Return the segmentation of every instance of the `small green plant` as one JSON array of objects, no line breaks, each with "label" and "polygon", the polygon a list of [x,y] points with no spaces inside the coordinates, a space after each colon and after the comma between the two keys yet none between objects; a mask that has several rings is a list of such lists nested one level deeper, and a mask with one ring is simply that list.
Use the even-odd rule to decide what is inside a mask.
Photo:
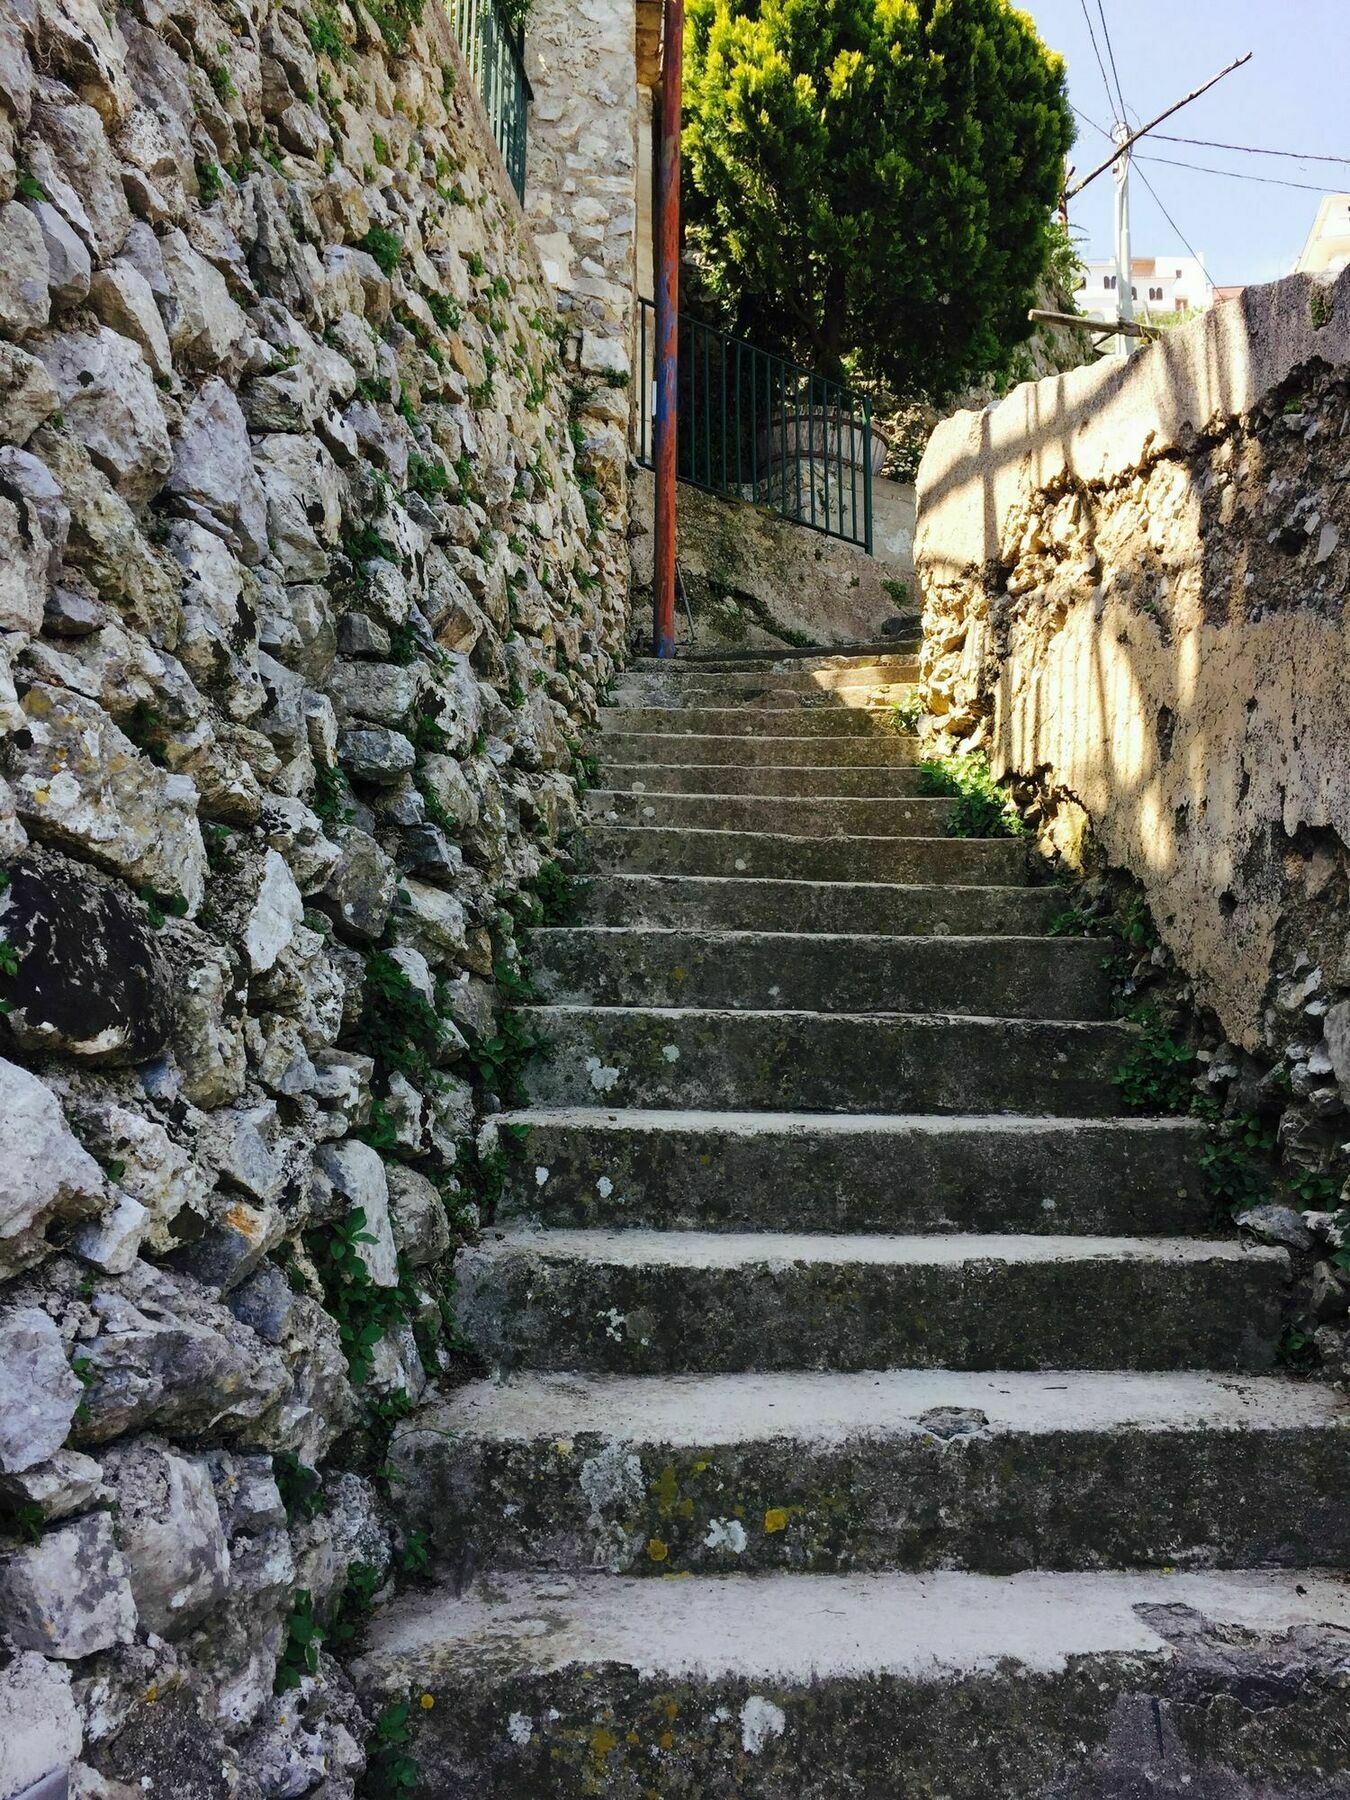
[{"label": "small green plant", "polygon": [[446,493],[450,485],[450,478],[444,464],[414,452],[409,455],[407,485],[409,490],[429,502],[441,497]]},{"label": "small green plant", "polygon": [[[1233,1214],[1269,1200],[1272,1190],[1272,1162],[1277,1146],[1273,1128],[1251,1115],[1237,1115],[1213,1122],[1210,1137],[1200,1150],[1198,1158],[1206,1186],[1218,1206]],[[1191,1110],[1199,1110],[1194,1096]]]},{"label": "small green plant", "polygon": [[1009,794],[994,781],[986,758],[981,752],[923,761],[919,764],[918,793],[923,796],[950,797],[953,802],[946,825],[947,836],[963,838],[1004,838],[1024,835],[1025,827]]},{"label": "small green plant", "polygon": [[476,279],[482,277],[486,271],[486,266],[482,257],[477,251],[471,251],[466,260],[469,274]]},{"label": "small green plant", "polygon": [[422,19],[425,0],[371,0],[367,7],[390,50],[397,53],[404,49],[410,32]]},{"label": "small green plant", "polygon": [[316,1618],[311,1592],[306,1589],[297,1589],[292,1593],[291,1610],[287,1619],[287,1639],[274,1678],[274,1694],[281,1694],[298,1687],[305,1677],[317,1674],[319,1667],[319,1651],[325,1635]]},{"label": "small green plant", "polygon": [[1092,916],[1080,903],[1074,902],[1051,918],[1046,929],[1046,936],[1058,938],[1076,938],[1091,935],[1094,921]]},{"label": "small green plant", "polygon": [[218,99],[223,103],[237,97],[237,89],[231,77],[227,63],[224,59],[229,56],[229,45],[222,43],[217,47],[220,60],[208,65],[206,71],[209,82]]},{"label": "small green plant", "polygon": [[399,559],[397,549],[372,525],[367,524],[359,530],[344,537],[342,547],[344,553],[360,572],[369,561],[382,560],[397,564]]},{"label": "small green plant", "polygon": [[321,764],[316,767],[313,806],[314,813],[326,824],[333,825],[348,823],[355,817],[351,793],[344,775],[338,766]]},{"label": "small green plant", "polygon": [[434,713],[423,709],[415,717],[411,733],[413,742],[417,749],[426,753],[446,753],[450,747],[450,738]]},{"label": "small green plant", "polygon": [[1330,295],[1326,288],[1320,284],[1314,286],[1310,298],[1310,314],[1314,330],[1324,329],[1330,322],[1333,314],[1333,303]]},{"label": "small green plant", "polygon": [[336,10],[325,4],[317,4],[304,21],[304,30],[311,48],[316,54],[325,55],[333,62],[340,63],[346,60],[348,53],[341,31]]},{"label": "small green plant", "polygon": [[376,951],[367,958],[360,1032],[363,1046],[384,1071],[397,1071],[421,1087],[433,1084],[435,1077],[435,1059],[442,1049],[443,1031],[435,1008],[412,983],[403,968],[386,952]]},{"label": "small green plant", "polygon": [[370,1800],[404,1800],[422,1788],[422,1770],[410,1751],[411,1735],[408,1729],[412,1706],[407,1701],[388,1706],[377,1716],[372,1733],[366,1744],[367,1768],[363,1790]]},{"label": "small green plant", "polygon": [[21,169],[16,183],[15,194],[18,199],[35,203],[48,201],[49,197],[43,187],[27,169]]},{"label": "small green plant", "polygon": [[882,589],[897,605],[902,606],[908,603],[910,596],[909,586],[905,581],[888,578],[882,580],[881,584]]},{"label": "small green plant", "polygon": [[208,159],[198,158],[195,163],[195,170],[201,204],[209,207],[219,198],[224,189],[224,173],[218,164]]},{"label": "small green plant", "polygon": [[273,1460],[273,1474],[289,1524],[293,1525],[314,1519],[323,1512],[323,1491],[321,1478],[315,1469],[302,1461],[294,1452],[275,1453]]},{"label": "small green plant", "polygon": [[[373,132],[371,141],[373,149],[380,163],[386,166],[390,165],[392,160],[387,140],[379,132]],[[385,273],[392,273],[390,269]],[[397,263],[397,256],[394,263]]]},{"label": "small green plant", "polygon": [[427,305],[437,326],[443,330],[456,330],[462,322],[462,311],[452,297],[438,293],[429,293],[425,296]]},{"label": "small green plant", "polygon": [[396,234],[373,224],[356,246],[369,253],[385,275],[391,277],[400,263],[403,253],[402,239]]},{"label": "small green plant", "polygon": [[379,1570],[371,1564],[358,1560],[348,1565],[342,1592],[327,1633],[327,1641],[334,1649],[349,1648],[359,1637],[374,1608],[374,1599],[383,1583]]},{"label": "small green plant", "polygon": [[180,918],[185,917],[188,911],[188,903],[185,897],[179,894],[164,894],[145,884],[138,890],[140,898],[145,905],[149,924],[155,930],[161,929],[170,917]]},{"label": "small green plant", "polygon": [[923,709],[917,699],[903,702],[895,702],[887,709],[886,720],[893,730],[902,735],[912,735],[916,733],[923,714]]},{"label": "small green plant", "polygon": [[304,1240],[323,1289],[325,1306],[335,1320],[351,1379],[356,1386],[364,1382],[372,1370],[375,1349],[387,1332],[406,1317],[406,1304],[401,1288],[378,1285],[372,1280],[362,1256],[362,1247],[377,1241],[367,1229],[365,1209],[356,1207],[343,1220],[310,1230]]},{"label": "small green plant", "polygon": [[391,389],[388,379],[363,377],[355,382],[354,393],[357,399],[370,404],[388,404],[391,398]]},{"label": "small green plant", "polygon": [[1155,1008],[1141,1009],[1138,1020],[1141,1029],[1113,1079],[1126,1105],[1135,1111],[1152,1114],[1175,1114],[1189,1112],[1193,1093],[1191,1083],[1198,1064],[1194,1048],[1175,1037],[1166,1020]]}]

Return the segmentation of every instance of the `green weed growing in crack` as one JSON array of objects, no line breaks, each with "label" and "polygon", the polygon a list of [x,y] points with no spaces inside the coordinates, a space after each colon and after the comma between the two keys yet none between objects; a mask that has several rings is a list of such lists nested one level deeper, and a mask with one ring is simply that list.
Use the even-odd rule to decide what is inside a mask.
[{"label": "green weed growing in crack", "polygon": [[948,797],[953,801],[945,831],[950,838],[1004,838],[1025,836],[1025,826],[1010,795],[994,781],[984,753],[974,752],[920,762],[918,777],[918,794],[928,797]]},{"label": "green weed growing in crack", "polygon": [[442,1049],[444,1033],[435,1006],[413,985],[406,972],[386,951],[374,951],[367,959],[360,1034],[363,1047],[384,1071],[397,1071],[421,1088],[436,1085],[435,1059]]},{"label": "green weed growing in crack", "polygon": [[367,1768],[360,1790],[364,1800],[403,1800],[419,1791],[423,1784],[421,1767],[411,1753],[411,1735],[409,1727],[413,1707],[407,1701],[387,1706],[377,1717],[371,1735],[366,1744]]},{"label": "green weed growing in crack", "polygon": [[287,1637],[276,1671],[273,1690],[275,1694],[282,1694],[299,1686],[304,1678],[316,1674],[319,1668],[319,1653],[325,1634],[316,1616],[311,1591],[297,1588],[291,1595],[291,1609],[286,1621]]}]

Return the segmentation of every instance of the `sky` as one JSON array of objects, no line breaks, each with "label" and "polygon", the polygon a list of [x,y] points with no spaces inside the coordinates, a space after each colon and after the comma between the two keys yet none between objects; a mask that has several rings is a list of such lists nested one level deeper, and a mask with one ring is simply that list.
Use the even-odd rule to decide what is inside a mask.
[{"label": "sky", "polygon": [[[1248,49],[1253,59],[1158,129],[1187,137],[1350,158],[1350,108],[1346,99],[1350,62],[1350,0],[1101,0],[1130,124],[1143,123]],[[1350,159],[1343,164],[1297,161],[1145,139],[1135,155],[1232,170],[1245,179],[1233,179],[1143,159],[1131,182],[1131,248],[1134,256],[1171,255],[1190,247],[1203,256],[1212,280],[1221,285],[1270,281],[1288,273],[1311,227],[1321,192],[1350,192]],[[1090,17],[1108,82],[1111,76],[1097,0],[1016,0],[1033,18],[1043,40],[1067,60],[1070,100],[1082,115],[1071,159],[1085,175],[1111,148],[1096,127],[1111,128],[1107,92],[1083,15]],[[1112,179],[1108,171],[1070,205],[1070,221],[1085,261],[1112,255]],[[1254,176],[1313,188],[1263,185]],[[1158,191],[1154,200],[1140,174]]]}]

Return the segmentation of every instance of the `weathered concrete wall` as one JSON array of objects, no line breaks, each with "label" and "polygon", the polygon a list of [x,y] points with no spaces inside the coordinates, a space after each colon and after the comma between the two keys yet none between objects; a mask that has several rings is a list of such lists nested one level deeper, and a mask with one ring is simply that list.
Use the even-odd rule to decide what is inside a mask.
[{"label": "weathered concrete wall", "polygon": [[1142,880],[1163,938],[1235,1044],[1289,1056],[1294,1078],[1329,1116],[1350,1093],[1350,853],[1350,490],[1350,273],[1330,288],[1302,276],[1254,290],[1134,356],[1025,386],[989,412],[959,414],[937,429],[920,468],[917,561],[924,602],[924,688],[939,742],[989,748],[996,773],[1032,776],[1084,808],[1109,858]]},{"label": "weathered concrete wall", "polygon": [[[678,555],[702,647],[806,643],[833,644],[879,641],[916,625],[913,560],[914,488],[874,479],[874,555],[810,529],[787,522],[762,507],[727,500],[681,483],[678,489]],[[632,480],[633,629],[645,632],[650,601],[654,531],[654,487],[651,472],[639,469]],[[682,641],[687,629],[681,609],[676,634]]]},{"label": "weathered concrete wall", "polygon": [[511,904],[575,809],[572,750],[614,668],[626,621],[625,452],[572,416],[554,299],[441,7],[389,0],[379,13],[259,0],[134,0],[121,14],[78,0],[0,9],[0,1600],[0,1797],[79,1758],[81,1795],[350,1796],[369,1728],[329,1651],[398,1567],[415,1565],[379,1473],[391,1424],[453,1358],[447,1260],[490,1182],[472,1151],[477,1118],[497,1107],[494,968],[514,958]]}]

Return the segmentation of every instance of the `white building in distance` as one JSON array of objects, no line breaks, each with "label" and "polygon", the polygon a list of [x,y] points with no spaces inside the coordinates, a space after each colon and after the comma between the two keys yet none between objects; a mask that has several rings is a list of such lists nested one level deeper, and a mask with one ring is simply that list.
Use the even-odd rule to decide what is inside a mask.
[{"label": "white building in distance", "polygon": [[[1143,322],[1155,317],[1208,309],[1214,301],[1214,287],[1200,259],[1187,255],[1132,258],[1131,266],[1134,317]],[[1086,262],[1085,275],[1075,297],[1081,310],[1090,318],[1110,321],[1119,317],[1117,298],[1117,274],[1114,260]]]}]

